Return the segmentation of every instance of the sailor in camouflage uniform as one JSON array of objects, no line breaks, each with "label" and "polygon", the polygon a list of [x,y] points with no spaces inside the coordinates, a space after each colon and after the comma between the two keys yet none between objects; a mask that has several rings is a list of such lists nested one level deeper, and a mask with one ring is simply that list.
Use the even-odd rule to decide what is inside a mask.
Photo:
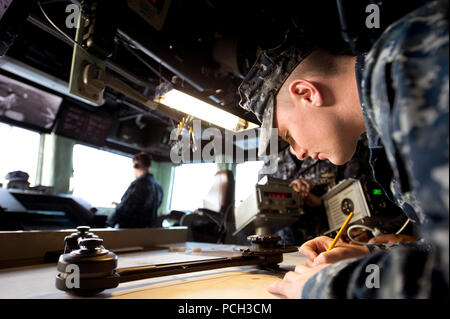
[{"label": "sailor in camouflage uniform", "polygon": [[157,227],[157,211],[162,202],[163,196],[163,190],[159,183],[149,171],[151,164],[151,156],[145,152],[140,152],[133,157],[134,172],[136,179],[131,183],[122,197],[120,202],[115,209],[107,219],[107,225],[118,228],[138,228]]},{"label": "sailor in camouflage uniform", "polygon": [[[260,174],[257,180],[260,180],[263,176],[267,175],[276,178],[284,180],[291,180],[299,169],[301,165],[301,161],[296,158],[295,155],[291,154],[289,149],[285,149],[276,156],[277,165],[276,163],[277,171],[271,174]],[[271,159],[269,159],[264,162],[264,167],[270,167]]]},{"label": "sailor in camouflage uniform", "polygon": [[[277,171],[269,176],[285,180],[291,180],[300,179],[305,181],[312,185],[327,185],[326,189],[330,189],[336,182],[338,167],[327,160],[316,160],[311,158],[307,158],[304,160],[299,160],[291,153],[289,149],[286,149],[278,154],[277,161]],[[269,166],[271,161],[266,161],[265,166]],[[261,179],[262,175],[258,178]]]},{"label": "sailor in camouflage uniform", "polygon": [[[376,178],[380,172],[376,159],[378,154],[386,154],[393,172],[391,188],[397,203],[410,216],[419,218],[421,242],[369,248],[370,254],[361,250],[360,257],[356,252],[352,258],[333,260],[333,256],[356,248],[343,244],[327,253],[327,242],[322,236],[313,240],[316,247],[322,243],[324,247],[314,250],[307,242],[299,250],[308,257],[307,265],[298,265],[294,272],[287,273],[283,281],[276,282],[269,286],[269,291],[292,298],[449,298],[449,181],[449,120],[448,1],[433,1],[414,11],[392,25],[386,30],[367,55],[356,57],[356,75],[364,125],[371,150],[370,160]],[[292,71],[316,49],[306,40],[292,46],[287,43],[275,49],[263,52],[240,87],[241,106],[253,112],[261,120],[263,130],[278,127],[273,123],[280,120],[275,110],[276,95]],[[370,272],[374,267],[379,270],[379,285],[368,284]],[[267,148],[267,141],[260,141],[260,148]]]}]

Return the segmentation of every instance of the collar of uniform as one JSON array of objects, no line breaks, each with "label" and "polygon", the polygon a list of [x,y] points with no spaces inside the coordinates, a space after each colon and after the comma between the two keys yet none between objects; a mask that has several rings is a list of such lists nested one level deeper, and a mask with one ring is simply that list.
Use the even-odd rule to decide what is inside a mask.
[{"label": "collar of uniform", "polygon": [[368,54],[361,54],[356,57],[355,70],[356,77],[359,97],[363,115],[368,143],[369,148],[381,148],[383,147],[380,142],[380,136],[373,124],[371,116],[372,112],[368,109],[370,104],[365,101],[365,95],[362,90],[363,90],[363,81],[365,66],[365,59]]},{"label": "collar of uniform", "polygon": [[144,179],[148,177],[148,176],[152,176],[153,175],[149,172],[147,172],[138,177],[135,181]]}]

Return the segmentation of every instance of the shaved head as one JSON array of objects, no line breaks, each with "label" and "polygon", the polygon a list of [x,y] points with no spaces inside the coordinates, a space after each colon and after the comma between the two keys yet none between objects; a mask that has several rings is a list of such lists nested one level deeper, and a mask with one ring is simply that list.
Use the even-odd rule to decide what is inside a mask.
[{"label": "shaved head", "polygon": [[317,159],[328,159],[336,165],[341,165],[350,159],[355,150],[358,138],[365,130],[361,107],[359,99],[355,75],[355,57],[351,56],[335,55],[324,50],[320,49],[312,53],[293,70],[280,89],[276,97],[275,122],[279,130],[279,135],[289,143],[299,159],[304,160],[307,156]]}]

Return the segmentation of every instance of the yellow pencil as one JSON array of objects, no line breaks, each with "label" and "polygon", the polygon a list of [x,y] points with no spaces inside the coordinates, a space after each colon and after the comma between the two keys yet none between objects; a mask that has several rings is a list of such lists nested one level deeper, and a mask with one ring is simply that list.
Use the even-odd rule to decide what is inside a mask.
[{"label": "yellow pencil", "polygon": [[327,250],[328,251],[329,251],[334,248],[337,242],[341,236],[343,232],[353,216],[353,212],[351,212],[344,223],[333,241]]}]

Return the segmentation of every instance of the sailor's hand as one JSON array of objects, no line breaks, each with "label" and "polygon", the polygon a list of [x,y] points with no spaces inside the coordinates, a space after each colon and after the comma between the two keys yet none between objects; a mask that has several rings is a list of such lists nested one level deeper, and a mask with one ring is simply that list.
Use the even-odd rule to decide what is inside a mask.
[{"label": "sailor's hand", "polygon": [[267,289],[271,293],[280,295],[290,299],[297,299],[301,298],[301,293],[304,285],[308,279],[318,272],[324,268],[328,266],[328,264],[323,264],[312,267],[305,265],[297,265],[294,271],[287,272],[283,279],[284,280],[279,280],[269,285]]},{"label": "sailor's hand", "polygon": [[[351,229],[350,232],[349,232],[352,239],[362,243],[368,243],[370,239],[374,238],[373,237],[372,233],[370,231],[363,229]],[[349,237],[346,241],[345,239],[346,242],[351,243],[351,241]],[[347,236],[344,237],[347,238]]]},{"label": "sailor's hand", "polygon": [[400,234],[385,234],[383,235],[378,236],[371,238],[368,242],[368,244],[375,244],[379,243],[390,244],[394,244],[400,242],[404,243],[411,242],[419,240],[419,238],[415,236],[404,235]]},{"label": "sailor's hand", "polygon": [[335,247],[331,251],[327,251],[333,240],[332,238],[325,236],[320,236],[304,243],[299,249],[300,253],[308,258],[306,265],[313,267],[322,264],[330,264],[345,259],[367,255],[371,252],[364,246],[344,243],[342,240],[338,241]]},{"label": "sailor's hand", "polygon": [[306,181],[298,179],[295,179],[288,185],[293,188],[294,191],[300,193],[300,195],[303,197],[301,198],[305,198],[309,195],[311,188],[311,187]]}]

